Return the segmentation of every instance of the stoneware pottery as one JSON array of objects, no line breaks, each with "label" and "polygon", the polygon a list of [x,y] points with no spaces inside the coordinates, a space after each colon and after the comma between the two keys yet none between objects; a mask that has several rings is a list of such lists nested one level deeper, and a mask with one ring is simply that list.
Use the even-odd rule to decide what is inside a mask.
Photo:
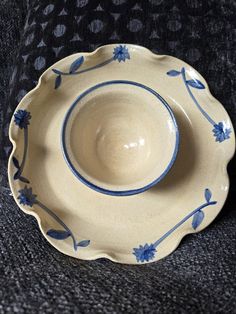
[{"label": "stoneware pottery", "polygon": [[22,99],[12,118],[9,132],[13,148],[9,161],[8,174],[13,197],[23,211],[35,217],[44,236],[58,250],[73,257],[88,260],[104,257],[119,263],[140,264],[156,261],[171,253],[186,234],[200,231],[210,224],[224,205],[229,187],[227,165],[235,150],[235,137],[231,121],[223,106],[211,95],[206,82],[200,74],[186,63],[173,57],[154,54],[145,48],[127,44],[116,44],[101,47],[91,53],[80,53],[72,55],[58,62],[44,72],[37,86]]},{"label": "stoneware pottery", "polygon": [[65,117],[62,129],[62,147],[65,159],[74,174],[84,183],[95,190],[111,195],[125,196],[143,192],[158,183],[167,174],[176,158],[179,141],[179,133],[175,118],[169,106],[161,96],[149,87],[136,82],[124,80],[114,80],[100,83],[83,92],[75,101],[69,109]]}]

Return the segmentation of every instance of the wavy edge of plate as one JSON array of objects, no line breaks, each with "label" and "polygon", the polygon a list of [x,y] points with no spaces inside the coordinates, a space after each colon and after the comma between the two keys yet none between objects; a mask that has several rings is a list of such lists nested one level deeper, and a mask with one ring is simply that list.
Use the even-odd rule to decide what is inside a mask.
[{"label": "wavy edge of plate", "polygon": [[28,107],[29,103],[26,105],[28,99],[34,95],[42,87],[44,78],[52,69],[68,61],[74,57],[87,56],[91,57],[96,54],[101,50],[109,48],[113,48],[118,45],[125,45],[132,48],[145,51],[147,53],[151,56],[157,59],[169,58],[178,62],[179,62],[195,71],[204,83],[207,94],[212,101],[217,101],[221,106],[223,111],[230,121],[232,128],[232,133],[233,142],[231,146],[232,148],[232,153],[225,157],[224,168],[224,178],[227,182],[228,189],[222,204],[217,210],[217,212],[214,218],[207,222],[206,226],[200,227],[196,230],[192,229],[187,231],[179,232],[177,237],[172,241],[171,249],[161,258],[138,263],[134,258],[134,262],[125,262],[112,257],[113,253],[106,252],[95,254],[87,258],[74,257],[83,260],[95,260],[101,258],[106,258],[113,262],[124,264],[139,265],[143,265],[156,262],[166,257],[175,251],[185,236],[200,232],[210,225],[218,215],[224,206],[229,192],[230,182],[227,168],[230,161],[234,156],[236,148],[234,127],[231,119],[223,104],[212,95],[208,84],[202,75],[194,68],[189,64],[182,60],[169,55],[160,55],[151,51],[148,48],[138,45],[126,43],[115,43],[113,44],[103,45],[91,52],[80,52],[72,54],[60,60],[53,64],[43,72],[39,78],[37,85],[25,95],[16,107],[12,115],[9,126],[9,138],[12,145],[12,149],[8,161],[8,180],[13,197],[18,207],[25,213],[34,217],[37,221],[40,230],[45,239],[55,248],[62,253],[68,256],[74,256],[65,252],[66,251],[61,250],[59,246],[55,245],[55,242],[48,236],[43,228],[40,216],[31,209],[27,209],[21,205],[15,194],[15,192],[13,180],[10,175],[10,167],[17,145],[16,141],[12,138],[12,132],[14,113],[25,105],[24,110]]}]

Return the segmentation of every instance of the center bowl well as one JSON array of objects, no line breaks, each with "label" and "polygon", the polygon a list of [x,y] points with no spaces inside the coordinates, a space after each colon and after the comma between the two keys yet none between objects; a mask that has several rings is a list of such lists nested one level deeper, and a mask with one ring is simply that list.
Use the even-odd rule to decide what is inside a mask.
[{"label": "center bowl well", "polygon": [[112,195],[130,195],[139,193],[146,190],[163,179],[172,166],[177,155],[179,140],[179,134],[177,124],[171,109],[163,98],[153,90],[148,87],[138,83],[129,81],[107,81],[94,86],[82,93],[71,106],[66,115],[62,129],[62,147],[64,156],[68,165],[77,178],[90,187],[100,192]]}]

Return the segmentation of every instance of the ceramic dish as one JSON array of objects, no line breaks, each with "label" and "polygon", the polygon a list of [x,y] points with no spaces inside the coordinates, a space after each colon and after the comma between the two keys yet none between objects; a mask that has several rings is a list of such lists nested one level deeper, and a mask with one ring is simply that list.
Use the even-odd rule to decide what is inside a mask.
[{"label": "ceramic dish", "polygon": [[[235,140],[234,131],[228,115],[223,107],[210,93],[206,82],[201,75],[190,66],[182,61],[169,56],[155,55],[145,48],[133,45],[116,44],[104,46],[91,53],[79,53],[68,57],[56,63],[42,75],[36,88],[26,95],[17,107],[10,125],[10,137],[13,147],[9,162],[9,180],[14,199],[23,211],[35,217],[43,234],[48,241],[61,252],[77,258],[89,260],[104,257],[120,263],[140,264],[156,261],[171,253],[185,235],[202,230],[211,223],[223,206],[229,189],[229,182],[226,167],[235,150]],[[105,145],[96,140],[86,146],[86,141],[95,137],[98,118],[85,124],[92,116],[93,111],[108,106],[119,107],[120,122],[109,125],[110,118],[104,122],[103,113],[107,114],[109,108],[99,114],[103,127],[108,122],[105,133],[109,137]],[[118,130],[126,130],[129,123],[130,127],[129,133],[121,131],[123,146],[132,143],[131,155],[124,155],[117,148],[116,141],[109,139],[110,133],[114,134],[113,125],[119,125]],[[139,135],[148,134],[144,139],[149,141],[153,156],[144,166],[143,172],[141,167],[146,151],[136,151]],[[93,163],[88,160],[91,156],[95,160],[100,157],[111,169],[104,174],[98,174],[97,168],[92,171]],[[110,192],[142,189],[142,193],[125,196],[109,195],[94,190],[94,186]],[[154,115],[152,119],[144,113],[151,108],[159,111],[163,120]],[[177,155],[177,128],[173,128],[175,136],[167,131],[173,127],[175,119],[178,126],[179,150]],[[168,121],[167,114],[171,117],[173,112],[172,126],[168,127],[162,121]],[[157,180],[166,169],[167,159],[171,164],[161,181]],[[111,170],[118,176],[114,179],[107,173]],[[149,131],[158,119],[157,130]],[[112,84],[113,82],[133,82],[128,86],[122,83]],[[90,155],[89,151],[96,152],[96,158]],[[85,157],[81,158],[80,143]],[[161,99],[165,103],[168,107],[161,107]],[[148,90],[137,88],[144,85]],[[154,100],[155,95],[160,95],[159,99]],[[170,108],[169,113],[165,112],[165,108]],[[136,124],[139,131],[134,133]],[[95,92],[88,95],[87,90]],[[87,137],[91,129],[92,136]],[[154,142],[158,143],[154,148]],[[132,176],[128,175],[131,170]]]},{"label": "ceramic dish", "polygon": [[176,158],[179,144],[179,133],[177,124],[172,111],[167,103],[158,93],[146,86],[136,82],[124,80],[114,80],[100,83],[83,92],[75,101],[69,109],[64,120],[62,130],[62,148],[65,159],[75,176],[88,186],[99,192],[116,196],[126,196],[144,192],[162,180],[170,170]]}]

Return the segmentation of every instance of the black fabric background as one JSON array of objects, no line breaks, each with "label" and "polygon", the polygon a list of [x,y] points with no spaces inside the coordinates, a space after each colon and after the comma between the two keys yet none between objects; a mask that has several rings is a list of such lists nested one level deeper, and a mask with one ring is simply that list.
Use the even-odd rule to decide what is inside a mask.
[{"label": "black fabric background", "polygon": [[[108,43],[125,42],[143,45],[160,54],[169,54],[182,59],[197,69],[206,79],[214,96],[225,106],[236,127],[235,60],[235,28],[236,2],[232,0],[180,0],[150,0],[145,1],[129,0],[84,0],[30,1],[29,3],[11,0],[0,2],[0,73],[1,169],[0,180],[1,184],[0,197],[0,313],[122,313],[235,313],[236,303],[235,256],[236,240],[235,233],[236,213],[235,209],[236,173],[235,159],[230,165],[231,188],[228,200],[218,218],[203,232],[186,237],[174,253],[157,263],[140,266],[118,265],[106,260],[84,262],[63,255],[50,246],[42,236],[34,219],[25,215],[18,209],[11,196],[7,180],[6,164],[11,147],[8,138],[8,126],[10,118],[19,101],[36,83],[41,73],[54,62],[72,53],[79,51],[91,51],[100,45]],[[61,36],[55,36],[55,28]]]}]

